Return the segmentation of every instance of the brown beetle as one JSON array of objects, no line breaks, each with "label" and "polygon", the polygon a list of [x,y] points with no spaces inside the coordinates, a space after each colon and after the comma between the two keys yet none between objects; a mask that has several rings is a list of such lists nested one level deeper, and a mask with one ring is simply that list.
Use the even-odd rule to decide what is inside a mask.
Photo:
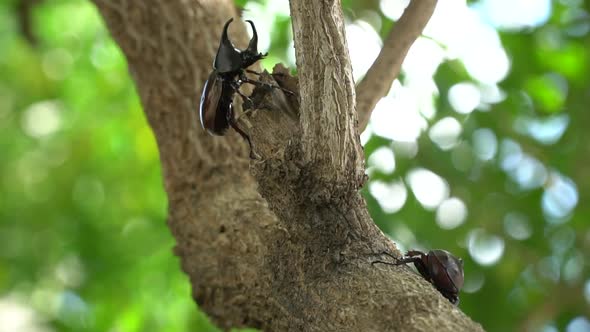
[{"label": "brown beetle", "polygon": [[371,264],[380,263],[390,265],[400,265],[409,263],[413,263],[416,268],[423,278],[430,282],[442,295],[455,305],[459,305],[459,299],[458,294],[464,283],[464,278],[463,263],[462,259],[456,257],[447,251],[439,249],[431,250],[426,254],[420,251],[412,250],[407,252],[405,256],[399,259],[386,252],[383,253],[395,259],[395,263],[380,261],[375,261]]},{"label": "brown beetle", "polygon": [[203,89],[199,109],[201,125],[212,135],[224,135],[230,126],[235,130],[248,142],[250,149],[250,157],[254,159],[255,157],[251,140],[248,134],[238,127],[234,116],[233,101],[234,94],[238,93],[244,100],[250,100],[239,91],[241,84],[246,83],[255,84],[259,83],[246,77],[243,71],[248,71],[246,68],[263,58],[265,54],[259,53],[257,49],[258,36],[253,21],[246,20],[252,27],[253,35],[247,49],[242,51],[235,48],[229,39],[227,32],[229,25],[234,19],[230,18],[224,25],[220,43],[214,62],[212,71]]},{"label": "brown beetle", "polygon": [[245,74],[245,72],[261,76],[260,73],[247,69],[251,65],[264,58],[266,54],[259,53],[257,47],[258,37],[254,22],[246,20],[251,26],[253,35],[246,50],[236,49],[228,37],[228,27],[234,18],[230,18],[224,25],[218,50],[213,65],[213,69],[204,86],[199,106],[200,121],[203,128],[213,135],[224,135],[230,126],[248,142],[250,149],[250,158],[256,158],[250,136],[239,127],[234,116],[233,99],[236,92],[246,103],[252,104],[251,99],[240,92],[240,86],[245,83],[277,89],[292,94],[292,92],[272,84],[250,79]]}]

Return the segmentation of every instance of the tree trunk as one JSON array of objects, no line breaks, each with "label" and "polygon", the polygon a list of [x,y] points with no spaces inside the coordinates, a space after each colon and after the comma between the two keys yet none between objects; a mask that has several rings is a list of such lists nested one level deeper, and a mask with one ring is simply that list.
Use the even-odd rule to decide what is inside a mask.
[{"label": "tree trunk", "polygon": [[[399,255],[395,246],[372,222],[359,191],[365,180],[362,151],[356,126],[355,94],[339,1],[291,1],[298,71],[300,99],[285,98],[281,91],[274,91],[266,97],[268,107],[256,111],[248,117],[249,127],[241,124],[251,136],[261,160],[248,160],[247,144],[233,130],[223,137],[212,137],[200,128],[198,116],[199,98],[217,48],[223,24],[230,17],[239,17],[232,1],[179,0],[161,1],[131,0],[94,0],[113,36],[125,54],[146,114],[158,142],[169,205],[169,226],[177,241],[175,250],[192,285],[194,299],[217,325],[225,329],[232,327],[253,327],[270,331],[476,331],[482,328],[453,306],[422,278],[408,268],[370,265],[385,250]],[[230,37],[242,50],[248,41],[243,24],[238,20],[231,25]],[[296,87],[294,78],[276,76],[287,86]]]}]

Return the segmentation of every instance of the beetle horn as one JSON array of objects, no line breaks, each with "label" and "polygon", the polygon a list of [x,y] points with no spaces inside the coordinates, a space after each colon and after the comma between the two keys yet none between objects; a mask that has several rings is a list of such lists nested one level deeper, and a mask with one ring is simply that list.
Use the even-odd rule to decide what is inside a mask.
[{"label": "beetle horn", "polygon": [[216,57],[214,61],[214,68],[220,72],[224,73],[233,71],[239,68],[241,59],[240,52],[236,50],[234,46],[228,37],[228,30],[229,24],[234,20],[231,17],[225,24],[223,30],[220,42]]},{"label": "beetle horn", "polygon": [[256,29],[253,22],[250,20],[246,20],[251,26],[252,27],[253,35],[250,41],[247,49],[246,52],[250,52],[252,54],[258,54],[257,47],[258,38]]},{"label": "beetle horn", "polygon": [[230,24],[233,20],[233,18],[230,18],[225,24],[223,28],[223,30],[220,43],[220,48],[223,46],[227,47],[228,46],[233,48],[233,44],[231,42],[228,37],[228,28]]}]

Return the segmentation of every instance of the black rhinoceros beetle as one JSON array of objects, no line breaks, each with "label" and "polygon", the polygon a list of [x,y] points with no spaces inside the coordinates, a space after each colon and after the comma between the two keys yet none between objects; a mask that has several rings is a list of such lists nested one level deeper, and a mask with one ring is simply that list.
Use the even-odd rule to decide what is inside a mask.
[{"label": "black rhinoceros beetle", "polygon": [[231,125],[249,144],[251,158],[255,157],[250,137],[241,129],[237,125],[233,109],[233,101],[234,93],[238,93],[246,102],[251,100],[238,90],[243,83],[249,83],[255,85],[264,85],[281,89],[280,87],[249,79],[245,76],[245,71],[260,75],[259,73],[246,69],[267,55],[259,53],[257,49],[258,38],[256,29],[252,21],[246,20],[252,27],[253,35],[247,48],[243,51],[236,49],[228,37],[228,27],[234,18],[230,18],[224,25],[219,47],[213,65],[213,69],[205,83],[200,102],[200,121],[203,128],[213,135],[223,135]]},{"label": "black rhinoceros beetle", "polygon": [[395,259],[395,263],[380,261],[374,261],[373,264],[378,263],[393,265],[400,265],[409,263],[413,263],[416,268],[423,278],[430,282],[442,295],[455,305],[459,305],[459,299],[458,294],[464,283],[463,261],[445,250],[438,249],[431,250],[426,254],[420,251],[412,250],[407,252],[405,256],[399,259],[388,253],[383,253]]}]

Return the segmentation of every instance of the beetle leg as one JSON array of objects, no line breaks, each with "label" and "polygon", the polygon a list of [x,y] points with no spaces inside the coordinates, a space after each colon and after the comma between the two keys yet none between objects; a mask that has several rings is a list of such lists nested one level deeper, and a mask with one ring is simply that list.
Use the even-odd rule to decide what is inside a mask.
[{"label": "beetle leg", "polygon": [[244,76],[244,77],[239,78],[242,83],[248,83],[257,86],[266,86],[270,88],[279,89],[286,93],[291,94],[289,95],[294,95],[294,93],[293,92],[289,90],[273,84],[254,80],[252,80]]},{"label": "beetle leg", "polygon": [[257,155],[255,154],[251,140],[248,134],[247,134],[241,129],[239,127],[236,122],[236,120],[234,117],[233,111],[229,111],[227,115],[229,124],[230,124],[233,129],[239,134],[248,142],[250,150],[250,159],[256,159]]},{"label": "beetle leg", "polygon": [[428,271],[428,269],[424,262],[419,258],[415,258],[414,265],[423,278],[432,283],[433,283],[432,278],[432,277]]},{"label": "beetle leg", "polygon": [[[262,74],[262,73],[254,71],[255,70],[245,69],[246,72],[249,73],[259,76],[263,75]],[[276,73],[272,73],[272,75],[283,76],[287,76],[287,74],[278,72]]]},{"label": "beetle leg", "polygon": [[[402,259],[397,262],[398,264],[402,264],[413,263],[416,268],[423,278],[432,283],[432,279],[425,263],[422,256],[426,256],[419,252],[408,252],[407,255],[408,257]],[[418,257],[413,253],[417,253],[420,257]]]},{"label": "beetle leg", "polygon": [[378,260],[371,262],[371,266],[372,265],[379,263],[387,265],[392,265],[394,266],[399,265],[391,262],[389,262]]},{"label": "beetle leg", "polygon": [[248,142],[250,150],[250,159],[257,159],[257,156],[254,151],[253,146],[253,145],[249,136],[250,135],[248,135],[238,127],[234,120],[233,119],[230,123],[231,127],[237,132]]},{"label": "beetle leg", "polygon": [[254,105],[253,102],[250,97],[245,95],[238,89],[236,89],[237,94],[244,100],[244,103],[245,107],[243,108],[249,109],[253,108]]},{"label": "beetle leg", "polygon": [[259,76],[263,75],[262,74],[262,73],[254,71],[255,70],[245,69],[246,72]]},{"label": "beetle leg", "polygon": [[406,258],[402,259],[401,261],[408,263],[413,263],[416,268],[421,275],[428,281],[432,283],[432,278],[429,272],[427,265],[428,259],[428,255],[424,254],[422,251],[411,250],[406,253]]},{"label": "beetle leg", "polygon": [[244,103],[242,108],[252,108],[253,106],[253,102],[250,97],[249,97],[245,95],[239,90],[241,85],[241,81],[230,81],[229,84],[234,93],[237,93],[242,99]]},{"label": "beetle leg", "polygon": [[[373,265],[377,263],[380,263],[388,265],[398,265],[398,264],[390,262],[380,261],[382,260],[377,260],[370,263]],[[386,251],[384,251],[379,254],[380,255],[385,255],[395,260],[396,261],[399,259],[390,253]]]},{"label": "beetle leg", "polygon": [[401,265],[411,263],[415,263],[418,261],[420,261],[420,258],[414,257],[404,257],[406,258],[396,259],[395,265]]},{"label": "beetle leg", "polygon": [[415,250],[409,250],[411,251],[407,251],[406,256],[412,257],[419,256],[423,256],[424,254],[423,252]]},{"label": "beetle leg", "polygon": [[384,251],[379,254],[381,255],[385,255],[397,261],[399,259],[390,253],[386,251]]},{"label": "beetle leg", "polygon": [[246,108],[252,108],[253,106],[253,102],[250,97],[243,94],[239,89],[241,85],[242,84],[238,81],[231,81],[230,84],[234,92],[241,96],[242,99],[246,105],[245,109]]}]

